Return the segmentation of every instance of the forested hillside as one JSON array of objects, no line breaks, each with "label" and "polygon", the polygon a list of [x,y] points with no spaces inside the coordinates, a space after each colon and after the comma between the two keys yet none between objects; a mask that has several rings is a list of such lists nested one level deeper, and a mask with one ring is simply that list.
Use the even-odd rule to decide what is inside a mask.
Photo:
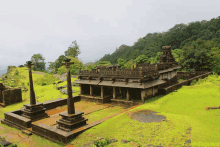
[{"label": "forested hillside", "polygon": [[[162,46],[171,46],[173,50],[174,49],[183,49],[187,47],[191,46],[193,41],[199,40],[204,43],[209,40],[214,41],[210,44],[213,44],[213,42],[219,41],[220,37],[220,16],[216,18],[214,18],[209,21],[204,20],[200,22],[201,21],[192,22],[187,25],[185,24],[177,24],[166,32],[158,33],[148,33],[145,37],[141,38],[140,38],[135,42],[133,46],[122,45],[118,48],[117,48],[115,52],[111,54],[107,54],[98,61],[110,61],[111,64],[117,64],[118,59],[121,58],[127,61],[134,60],[141,55],[146,55],[149,59],[150,57],[154,57],[158,54],[157,53],[162,51]],[[215,44],[218,45],[218,43]],[[183,60],[182,63],[183,65]]]}]

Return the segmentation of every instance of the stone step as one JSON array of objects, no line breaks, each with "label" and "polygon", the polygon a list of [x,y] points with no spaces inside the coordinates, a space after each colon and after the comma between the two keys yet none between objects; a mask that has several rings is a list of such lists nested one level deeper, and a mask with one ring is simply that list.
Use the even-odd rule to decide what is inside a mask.
[{"label": "stone step", "polygon": [[32,132],[28,130],[22,130],[22,134],[23,133],[30,136],[31,134],[32,136]]}]

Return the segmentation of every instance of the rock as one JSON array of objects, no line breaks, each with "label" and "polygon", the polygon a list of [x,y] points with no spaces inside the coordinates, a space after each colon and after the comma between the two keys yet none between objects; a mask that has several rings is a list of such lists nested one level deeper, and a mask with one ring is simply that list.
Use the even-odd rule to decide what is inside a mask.
[{"label": "rock", "polygon": [[140,145],[138,143],[131,141],[130,144],[132,147],[140,147]]},{"label": "rock", "polygon": [[67,77],[67,73],[64,73],[60,76],[59,80],[62,80],[66,78]]},{"label": "rock", "polygon": [[11,145],[12,143],[8,141],[0,141],[0,145],[7,146]]},{"label": "rock", "polygon": [[[68,94],[68,93],[67,89],[61,89],[60,92],[63,93]],[[75,93],[75,90],[72,90],[72,93]]]},{"label": "rock", "polygon": [[153,144],[149,144],[145,147],[154,147],[154,145]]},{"label": "rock", "polygon": [[121,138],[121,143],[128,143],[129,141],[122,139]]},{"label": "rock", "polygon": [[114,137],[113,139],[110,139],[110,141],[111,143],[118,142],[118,139],[117,141]]}]

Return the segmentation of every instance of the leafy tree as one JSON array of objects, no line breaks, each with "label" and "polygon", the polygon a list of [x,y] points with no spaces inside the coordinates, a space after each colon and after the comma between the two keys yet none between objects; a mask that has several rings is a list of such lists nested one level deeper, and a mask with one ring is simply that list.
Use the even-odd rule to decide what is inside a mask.
[{"label": "leafy tree", "polygon": [[79,47],[76,41],[77,40],[73,41],[71,45],[70,44],[70,48],[69,46],[67,51],[65,51],[65,56],[70,56],[74,58],[77,58],[80,53],[81,53],[79,49]]},{"label": "leafy tree", "polygon": [[181,49],[173,49],[175,50],[171,50],[171,52],[175,59],[175,61],[179,63],[181,59],[182,61],[183,57],[183,50]]},{"label": "leafy tree", "polygon": [[148,57],[146,55],[143,54],[139,56],[134,60],[137,64],[145,63],[148,62]]},{"label": "leafy tree", "polygon": [[120,58],[116,61],[119,63],[117,64],[121,66],[121,69],[125,69],[125,65],[126,61],[125,59]]},{"label": "leafy tree", "polygon": [[31,60],[33,63],[34,64],[36,65],[33,67],[33,70],[38,71],[45,71],[45,64],[47,63],[44,62],[45,58],[39,53],[40,54],[34,54],[31,58]]}]

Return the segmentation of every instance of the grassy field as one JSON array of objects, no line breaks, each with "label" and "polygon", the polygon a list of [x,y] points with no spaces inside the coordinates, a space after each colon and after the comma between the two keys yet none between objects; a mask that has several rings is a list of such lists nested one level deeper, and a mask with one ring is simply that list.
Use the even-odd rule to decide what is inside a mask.
[{"label": "grassy field", "polygon": [[[197,82],[193,82],[191,86],[184,86],[175,92],[170,93],[164,96],[163,95],[151,98],[145,101],[143,105],[114,117],[82,133],[76,138],[69,143],[78,146],[94,140],[98,137],[110,138],[114,138],[119,141],[113,145],[117,146],[129,146],[129,144],[121,144],[121,139],[129,140],[137,143],[144,147],[150,144],[165,146],[183,146],[187,142],[191,142],[191,146],[220,146],[219,137],[220,139],[220,109],[206,110],[206,107],[216,106],[220,106],[220,76],[210,75],[210,76]],[[47,100],[59,98],[65,98],[68,96],[60,93],[52,83],[44,86],[39,83],[34,84],[35,93],[38,101],[43,102]],[[156,123],[143,123],[130,119],[129,114],[141,110],[153,110],[166,117],[167,121]],[[29,95],[29,91],[21,94],[26,101],[21,103],[12,105],[5,108],[0,108],[0,118],[4,119],[3,113],[21,108],[24,103],[28,103]],[[38,136],[33,135],[33,142],[35,142],[34,138],[36,138],[36,142],[42,142],[47,146],[60,146],[60,145],[50,142]],[[89,119],[95,119],[95,120],[104,115],[108,115],[113,112],[101,110],[103,111],[98,111],[91,115]],[[44,78],[44,76],[33,74],[33,80],[36,81]],[[26,78],[21,79],[21,83],[27,83],[28,71],[23,70]],[[75,94],[79,94],[79,87],[75,87],[77,90]],[[19,74],[23,74],[22,73],[19,69]],[[0,124],[0,126],[6,126],[1,124]],[[7,127],[8,129],[12,128]]]}]

